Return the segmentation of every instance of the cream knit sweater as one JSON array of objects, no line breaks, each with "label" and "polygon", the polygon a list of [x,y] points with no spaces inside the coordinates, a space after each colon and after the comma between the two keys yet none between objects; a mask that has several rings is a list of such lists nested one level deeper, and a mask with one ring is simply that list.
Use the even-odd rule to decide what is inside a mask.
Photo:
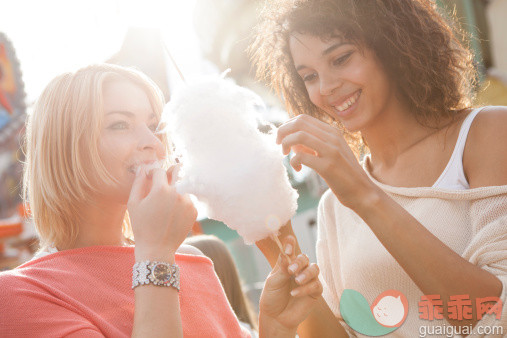
[{"label": "cream knit sweater", "polygon": [[[350,328],[341,317],[339,308],[340,296],[344,289],[353,289],[361,293],[371,305],[377,296],[384,291],[391,289],[399,290],[407,297],[409,306],[408,315],[401,327],[386,336],[393,337],[420,337],[420,326],[450,326],[445,320],[429,320],[419,319],[419,302],[423,294],[376,237],[366,223],[350,209],[342,205],[329,189],[322,198],[319,205],[318,223],[317,260],[320,267],[324,290],[324,297],[331,309],[351,336],[363,336]],[[507,186],[484,187],[474,189],[455,191],[427,187],[419,188],[404,188],[385,185],[375,180],[364,166],[368,176],[392,198],[409,212],[423,225],[450,248],[472,263],[495,275],[502,281],[503,287],[501,298],[503,305],[502,319],[496,320],[493,315],[486,315],[474,328],[474,332],[470,337],[486,336],[477,333],[478,327],[503,326],[503,334],[507,335]]]}]

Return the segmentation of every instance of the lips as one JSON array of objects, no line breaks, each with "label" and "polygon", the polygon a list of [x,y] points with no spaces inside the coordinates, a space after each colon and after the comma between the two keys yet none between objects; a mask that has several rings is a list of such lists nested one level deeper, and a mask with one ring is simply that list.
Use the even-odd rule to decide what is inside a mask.
[{"label": "lips", "polygon": [[127,170],[131,173],[135,175],[139,167],[144,166],[145,169],[149,171],[150,170],[156,168],[162,168],[162,161],[154,160],[150,160],[148,161],[144,161],[136,162],[133,164],[127,167]]},{"label": "lips", "polygon": [[336,111],[340,113],[346,110],[352,106],[358,99],[360,96],[363,90],[359,90],[349,95],[344,99],[340,100],[338,103],[332,104],[331,104]]}]

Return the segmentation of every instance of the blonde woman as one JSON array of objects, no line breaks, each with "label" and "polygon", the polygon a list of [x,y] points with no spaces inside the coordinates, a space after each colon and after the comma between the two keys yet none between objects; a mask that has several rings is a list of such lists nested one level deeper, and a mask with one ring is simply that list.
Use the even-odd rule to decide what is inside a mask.
[{"label": "blonde woman", "polygon": [[[0,273],[0,337],[45,337],[68,336],[77,337],[166,336],[233,337],[247,336],[230,308],[210,261],[194,248],[181,245],[196,218],[196,212],[188,196],[179,196],[171,185],[172,166],[168,169],[150,168],[154,162],[168,157],[168,143],[166,137],[156,134],[164,101],[159,89],[146,77],[138,72],[113,65],[96,65],[57,77],[44,90],[27,122],[26,159],[24,178],[25,193],[41,240],[41,249],[36,258],[11,271]],[[297,288],[301,291],[295,298],[290,295],[292,285],[286,262],[282,258],[268,279],[261,304],[260,335],[293,336],[298,323],[304,318],[322,291],[315,269],[310,280]]]}]

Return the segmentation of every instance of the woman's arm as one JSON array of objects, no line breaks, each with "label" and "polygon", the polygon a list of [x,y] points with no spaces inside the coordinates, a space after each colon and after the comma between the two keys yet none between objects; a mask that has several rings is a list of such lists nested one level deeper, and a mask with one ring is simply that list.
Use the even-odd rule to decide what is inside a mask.
[{"label": "woman's arm", "polygon": [[[183,337],[183,332],[180,312],[178,292],[174,287],[165,287],[149,284],[140,286],[135,288],[135,306],[134,321],[132,337],[162,337],[166,336],[177,337]],[[167,262],[174,265],[174,255],[160,255],[158,259],[151,255],[143,256],[136,255],[136,261],[153,260]]]},{"label": "woman's arm", "polygon": [[[301,322],[310,316],[315,317],[315,313],[321,313],[318,308],[322,299],[322,286],[318,278],[319,274],[318,266],[314,263],[310,264],[307,256],[302,254],[296,254],[296,240],[294,236],[288,236],[283,239],[285,254],[290,257],[290,262],[280,253],[273,265],[273,269],[267,279],[261,296],[259,321],[261,337],[294,337],[297,329],[301,337]],[[312,335],[326,338],[335,336],[336,331],[327,332],[320,330],[320,325],[326,325],[326,323],[316,323]],[[298,264],[298,269],[291,271],[288,267]]]},{"label": "woman's arm", "polygon": [[[171,169],[167,173],[161,169],[153,169],[149,174],[142,170],[136,175],[128,203],[128,208],[136,241],[135,254],[136,262],[147,261],[156,261],[174,264],[175,260],[175,253],[189,232],[198,215],[189,197],[177,194],[174,187],[170,185],[171,177]],[[158,286],[150,284],[135,287],[135,310],[132,337],[183,337],[183,331],[180,312],[178,292],[174,287]]]},{"label": "woman's arm", "polygon": [[[300,144],[314,150],[316,155],[305,152],[297,153],[290,162],[297,171],[303,163],[315,170],[326,182],[342,204],[354,210],[368,225],[380,241],[425,295],[438,294],[445,300],[451,295],[468,294],[474,304],[477,297],[500,296],[502,285],[499,279],[492,274],[465,260],[432,234],[404,209],[372,182],[364,172],[342,136],[332,127],[318,120],[302,114],[279,128],[278,139],[283,145],[284,150],[287,154],[292,146]],[[476,320],[455,322],[448,318],[450,323],[457,326],[474,325]],[[507,171],[503,170],[502,182],[507,182]],[[497,155],[505,156],[505,151]],[[503,143],[501,148],[506,150]],[[473,182],[474,178],[468,178]]]},{"label": "woman's arm", "polygon": [[[319,296],[313,309],[308,316],[298,327],[297,331],[299,336],[303,338],[310,337],[348,337],[346,332],[332,312],[322,296]],[[272,268],[275,266],[280,252],[278,246],[269,238],[256,242],[256,244],[268,261]],[[279,237],[282,241],[289,236],[295,239],[288,243],[292,245],[295,254],[299,255],[301,251],[292,228],[290,220],[286,225],[281,228]],[[298,265],[298,269],[293,274],[297,274],[301,272],[302,267]]]},{"label": "woman's arm", "polygon": [[[469,295],[473,305],[476,298],[500,296],[502,289],[502,283],[496,276],[467,261],[447,246],[430,232],[403,208],[383,192],[379,192],[369,199],[370,203],[354,210],[372,230],[379,240],[425,295],[438,295],[445,300],[454,295]],[[450,323],[455,326],[465,326],[474,325],[477,321],[475,316],[474,319],[458,321],[447,318]]]}]

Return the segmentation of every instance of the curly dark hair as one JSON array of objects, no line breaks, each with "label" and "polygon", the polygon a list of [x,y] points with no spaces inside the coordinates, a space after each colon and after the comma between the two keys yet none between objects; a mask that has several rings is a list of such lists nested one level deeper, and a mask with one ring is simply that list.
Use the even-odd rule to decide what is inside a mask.
[{"label": "curly dark hair", "polygon": [[[466,35],[456,27],[454,31],[445,20],[453,17],[439,14],[433,0],[267,0],[263,8],[255,39],[250,49],[258,78],[267,82],[286,103],[289,112],[293,117],[303,112],[334,124],[343,129],[339,122],[330,120],[325,113],[311,103],[304,83],[295,69],[289,48],[289,39],[293,32],[318,36],[325,40],[339,34],[359,47],[373,51],[387,75],[397,87],[399,97],[415,115],[420,124],[435,127],[442,119],[455,117],[462,110],[471,106],[476,74],[473,64],[473,54],[461,42]],[[344,130],[350,142],[358,144],[358,135],[349,134]]]}]

